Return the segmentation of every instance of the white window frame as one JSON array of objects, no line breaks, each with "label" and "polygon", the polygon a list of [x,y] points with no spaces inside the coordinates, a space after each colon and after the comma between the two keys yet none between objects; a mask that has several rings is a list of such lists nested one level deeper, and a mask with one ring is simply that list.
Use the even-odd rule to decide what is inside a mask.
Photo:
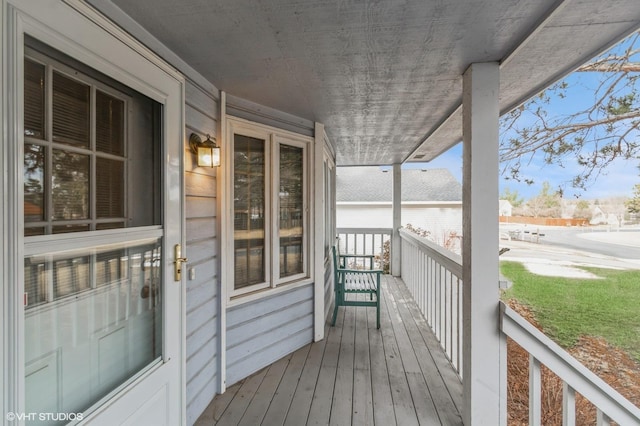
[{"label": "white window frame", "polygon": [[[245,302],[270,295],[289,288],[293,285],[305,285],[312,282],[311,253],[312,242],[310,203],[311,191],[309,174],[312,148],[314,142],[313,138],[243,119],[229,116],[226,120],[227,136],[226,166],[227,174],[225,189],[227,204],[227,216],[223,225],[228,231],[229,238],[228,249],[223,251],[223,260],[230,275],[223,280],[227,282],[227,303],[231,305]],[[265,257],[265,281],[239,289],[235,289],[234,264],[235,253],[233,189],[234,181],[234,138],[235,134],[262,139],[265,143],[265,241],[264,245]],[[303,272],[280,279],[279,239],[279,148],[282,144],[303,149]]]},{"label": "white window frame", "polygon": [[[273,237],[273,249],[274,257],[273,264],[274,274],[273,287],[289,282],[303,279],[309,277],[308,269],[309,261],[309,246],[308,241],[309,229],[309,202],[308,153],[309,141],[305,142],[300,140],[276,134],[272,136],[273,142],[272,144],[274,155],[272,155],[272,167],[273,173],[271,197],[274,202],[274,212],[272,221]],[[280,230],[279,223],[279,215],[280,211],[279,198],[279,190],[278,185],[280,180],[279,165],[280,145],[290,146],[302,149],[303,153],[303,213],[303,236],[302,240],[303,254],[303,271],[298,274],[280,278],[280,263],[279,259],[280,247],[278,235]]]},{"label": "white window frame", "polygon": [[323,211],[325,218],[325,227],[323,237],[327,245],[325,248],[325,265],[331,257],[331,248],[335,243],[336,231],[335,222],[336,224],[335,211],[335,197],[336,167],[334,158],[326,141],[323,150]]}]

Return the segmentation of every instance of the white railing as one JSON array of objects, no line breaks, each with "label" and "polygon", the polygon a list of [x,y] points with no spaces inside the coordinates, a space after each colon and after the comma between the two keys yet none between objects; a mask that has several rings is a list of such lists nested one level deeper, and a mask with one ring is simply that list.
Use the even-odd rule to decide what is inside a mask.
[{"label": "white railing", "polygon": [[576,424],[575,397],[576,392],[582,395],[596,407],[597,411],[596,425],[610,425],[612,420],[621,425],[640,425],[640,409],[626,399],[606,383],[523,318],[512,309],[500,302],[501,318],[500,324],[502,332],[529,353],[530,359],[529,398],[529,425],[536,426],[541,424],[541,365],[544,365],[563,381],[563,426],[572,426]]},{"label": "white railing", "polygon": [[400,234],[402,241],[402,260],[401,264],[402,278],[431,328],[436,336],[455,370],[462,378],[462,257],[447,250],[426,239],[401,229]]},{"label": "white railing", "polygon": [[[502,333],[513,340],[529,353],[530,361],[529,394],[529,426],[541,425],[542,390],[541,365],[544,365],[563,381],[563,426],[574,426],[576,422],[575,395],[579,393],[594,405],[597,411],[596,422],[598,426],[610,425],[612,420],[621,425],[640,425],[640,410],[587,368],[505,304],[500,302],[500,325]],[[426,239],[404,230],[399,230],[402,241],[402,278],[458,374],[462,377],[462,260],[460,256],[448,251]]]},{"label": "white railing", "polygon": [[[389,254],[391,250],[390,244],[392,229],[388,228],[338,228],[337,232],[340,243],[340,252],[343,254],[372,255],[376,256],[376,268],[385,270],[385,262],[388,270]],[[388,241],[389,247],[386,258],[385,257],[385,245]],[[368,265],[361,264],[355,266],[368,267]],[[355,260],[364,262],[363,259]]]}]

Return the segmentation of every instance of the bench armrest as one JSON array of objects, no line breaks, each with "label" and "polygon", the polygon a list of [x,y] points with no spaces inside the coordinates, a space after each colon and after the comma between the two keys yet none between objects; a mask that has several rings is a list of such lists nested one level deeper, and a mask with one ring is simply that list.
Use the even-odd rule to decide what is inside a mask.
[{"label": "bench armrest", "polygon": [[363,269],[365,270],[357,269],[345,269],[339,268],[338,267],[337,272],[342,273],[371,274],[371,273],[378,274],[382,274],[383,272],[382,270],[376,269]]},{"label": "bench armrest", "polygon": [[368,259],[369,263],[369,270],[373,270],[374,261],[376,256],[375,255],[359,254],[338,254],[339,260],[339,264],[341,265],[345,265],[346,267],[346,260],[349,259]]}]

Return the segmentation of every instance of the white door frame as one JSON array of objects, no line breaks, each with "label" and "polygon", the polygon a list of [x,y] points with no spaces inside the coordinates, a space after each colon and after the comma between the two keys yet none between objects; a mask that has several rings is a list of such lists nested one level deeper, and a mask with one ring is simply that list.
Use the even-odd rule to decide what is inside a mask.
[{"label": "white door frame", "polygon": [[17,83],[23,80],[24,33],[28,34],[117,80],[163,105],[163,137],[165,149],[163,157],[164,219],[165,226],[164,239],[164,273],[165,277],[163,358],[161,363],[142,374],[87,417],[90,424],[130,423],[136,420],[131,416],[136,410],[146,407],[172,405],[166,408],[165,424],[182,424],[186,423],[185,346],[185,281],[173,282],[174,243],[180,243],[184,246],[184,97],[184,77],[81,0],[0,0],[0,80],[0,133],[2,140],[0,147],[0,195],[3,201],[0,218],[0,278],[3,284],[0,290],[0,343],[0,375],[2,424],[17,425],[5,413],[23,413],[25,408],[24,359],[23,254],[23,203],[22,174],[23,138],[22,87]]}]

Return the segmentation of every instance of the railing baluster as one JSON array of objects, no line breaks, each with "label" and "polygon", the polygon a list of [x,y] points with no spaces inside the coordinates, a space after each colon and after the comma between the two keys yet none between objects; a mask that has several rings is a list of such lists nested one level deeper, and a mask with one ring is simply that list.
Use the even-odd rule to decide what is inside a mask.
[{"label": "railing baluster", "polygon": [[453,282],[451,273],[448,270],[446,274],[447,280],[447,293],[448,299],[446,305],[448,308],[447,326],[448,334],[448,346],[447,353],[450,354],[451,361],[453,361],[452,357],[453,349],[453,337],[454,339],[453,330],[454,330],[453,323],[454,320],[453,315]]},{"label": "railing baluster", "polygon": [[611,422],[610,418],[602,411],[598,408],[597,407],[596,421],[596,425],[599,426],[610,426]]},{"label": "railing baluster", "polygon": [[462,327],[462,290],[460,286],[460,280],[456,277],[456,333],[455,360],[455,364],[460,375],[462,375],[462,340],[463,336]]},{"label": "railing baluster", "polygon": [[436,336],[441,342],[440,315],[440,290],[441,290],[439,277],[440,267],[438,263],[434,259],[434,280],[435,288],[434,301],[435,305],[434,314],[434,327],[436,331]]},{"label": "railing baluster", "polygon": [[530,354],[529,357],[529,426],[541,426],[541,363]]},{"label": "railing baluster", "polygon": [[576,417],[575,408],[575,390],[569,386],[566,382],[563,382],[563,426],[575,426]]},{"label": "railing baluster", "polygon": [[430,277],[429,281],[430,285],[430,300],[429,304],[430,322],[431,327],[435,332],[435,293],[436,289],[435,278],[435,268],[433,259],[429,256],[429,273]]},{"label": "railing baluster", "polygon": [[597,413],[596,424],[600,426],[609,425],[614,421],[621,425],[640,425],[640,409],[558,345],[505,304],[500,302],[501,319],[500,328],[504,336],[508,336],[528,353],[537,366],[532,362],[530,368],[530,424],[539,424],[539,419],[534,418],[540,415],[536,408],[532,407],[536,403],[531,398],[539,398],[539,385],[536,378],[539,374],[539,365],[543,363],[546,367],[563,381],[563,424],[572,425],[576,423],[575,402],[575,394],[579,393],[597,407]]}]

